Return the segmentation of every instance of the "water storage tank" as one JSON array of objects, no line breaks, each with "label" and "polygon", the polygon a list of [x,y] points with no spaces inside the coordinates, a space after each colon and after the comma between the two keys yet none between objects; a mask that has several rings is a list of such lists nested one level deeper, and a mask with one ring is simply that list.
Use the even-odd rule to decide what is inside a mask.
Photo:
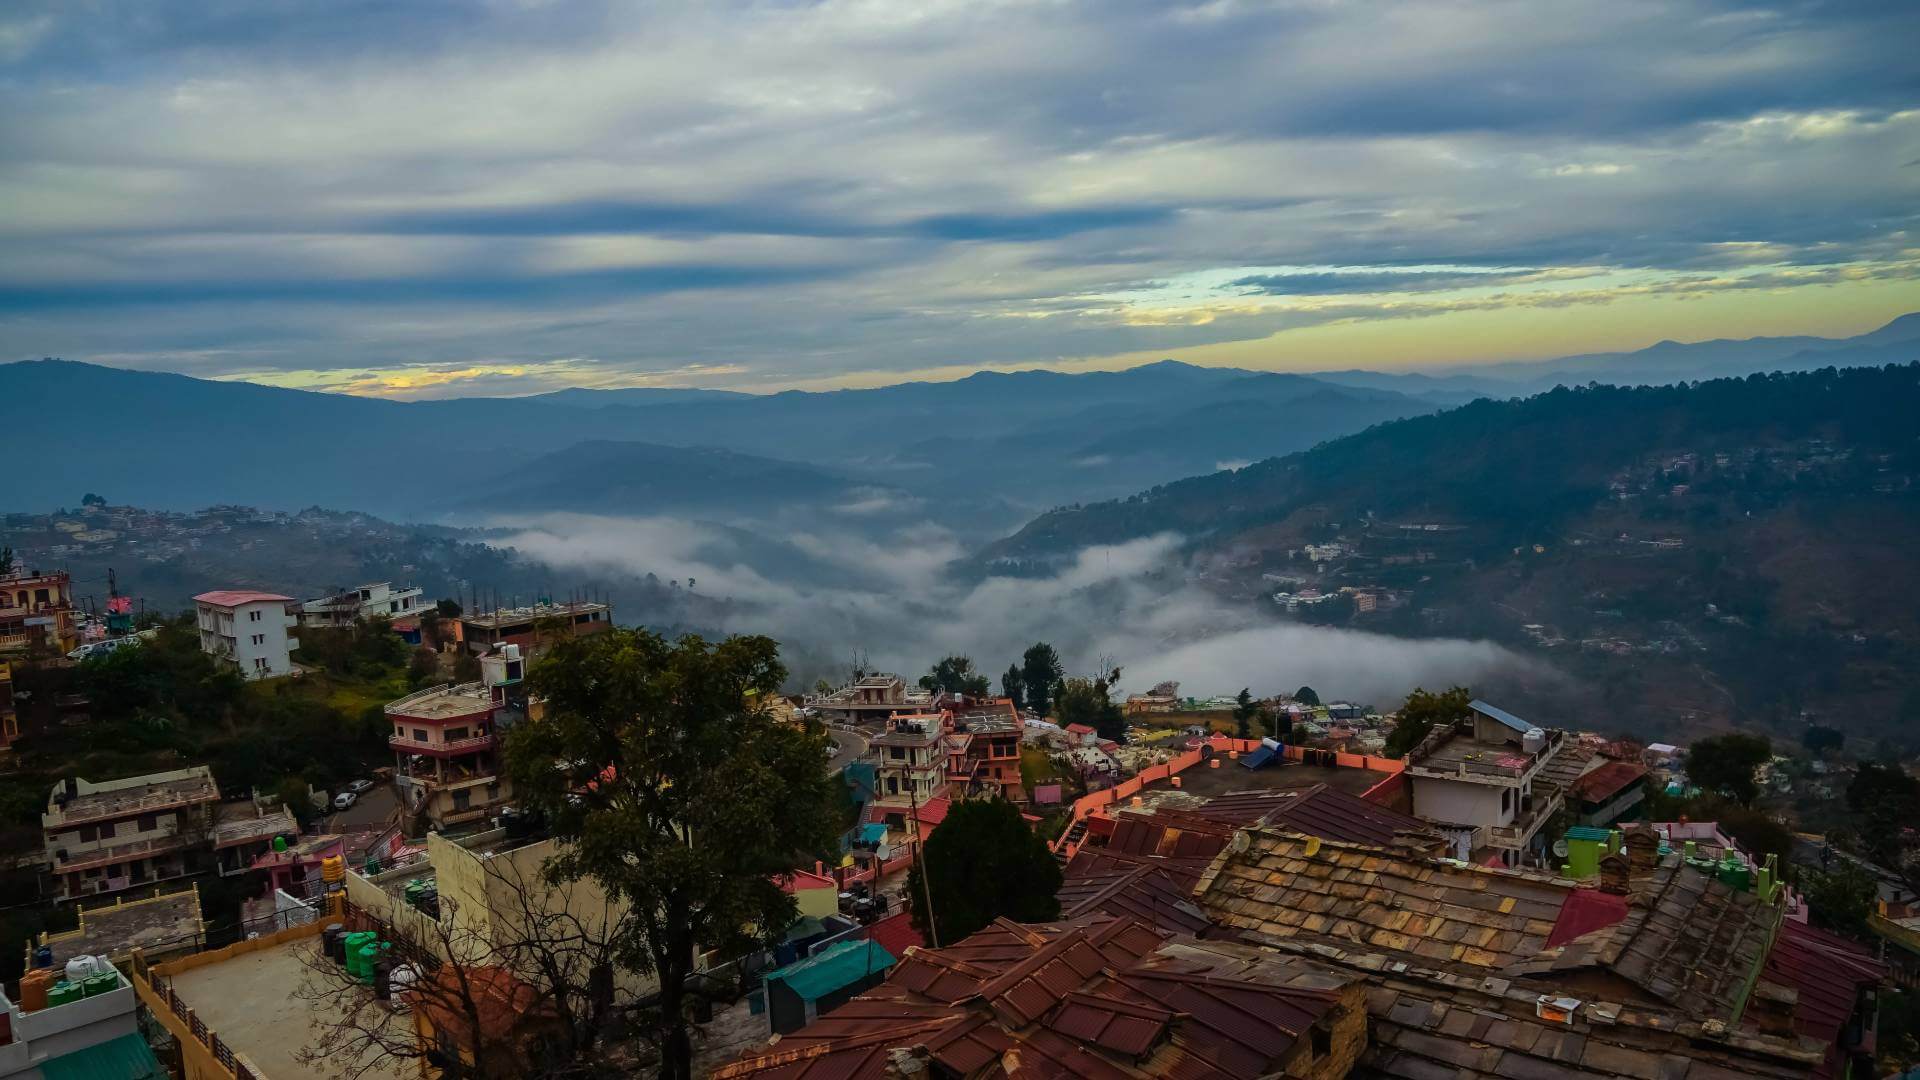
[{"label": "water storage tank", "polygon": [[409,995],[405,992],[420,978],[417,969],[408,964],[395,965],[388,977],[389,1005],[394,1012],[407,1012],[410,1007]]},{"label": "water storage tank", "polygon": [[20,1006],[23,1011],[31,1012],[46,1008],[48,1004],[48,992],[55,979],[53,972],[44,968],[30,971],[23,976],[20,983],[21,997]]},{"label": "water storage tank", "polygon": [[33,967],[51,969],[54,963],[53,951],[50,946],[42,945],[35,949]]},{"label": "water storage tank", "polygon": [[1529,755],[1537,754],[1546,748],[1547,736],[1545,731],[1539,728],[1530,728],[1524,733],[1522,741],[1522,749]]},{"label": "water storage tank", "polygon": [[119,977],[111,971],[103,971],[85,979],[82,983],[84,997],[92,997],[111,992],[119,987]]},{"label": "water storage tank", "polygon": [[80,983],[99,972],[99,965],[93,956],[82,954],[68,960],[65,966],[65,977],[68,982]]}]

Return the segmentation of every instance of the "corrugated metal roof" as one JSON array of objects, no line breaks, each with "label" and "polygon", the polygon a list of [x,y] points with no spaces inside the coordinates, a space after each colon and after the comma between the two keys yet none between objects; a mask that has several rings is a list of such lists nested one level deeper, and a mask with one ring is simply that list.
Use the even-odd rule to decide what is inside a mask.
[{"label": "corrugated metal roof", "polygon": [[1646,776],[1648,772],[1647,768],[1638,764],[1619,761],[1610,761],[1584,774],[1573,782],[1573,790],[1586,802],[1603,803],[1611,799],[1633,783]]},{"label": "corrugated metal roof", "polygon": [[1538,727],[1506,711],[1479,699],[1469,702],[1469,708],[1523,734],[1528,731]]},{"label": "corrugated metal roof", "polygon": [[1815,1039],[1829,1049],[1817,1077],[1840,1076],[1838,1039],[1852,1017],[1862,988],[1885,980],[1889,971],[1862,946],[1803,924],[1789,921],[1783,924],[1767,957],[1763,977],[1796,990],[1798,998],[1793,1015],[1794,1028],[1800,1035]]},{"label": "corrugated metal roof", "polygon": [[838,942],[806,959],[765,975],[766,982],[780,981],[804,1000],[814,1000],[894,966],[895,958],[877,943],[862,938]]}]

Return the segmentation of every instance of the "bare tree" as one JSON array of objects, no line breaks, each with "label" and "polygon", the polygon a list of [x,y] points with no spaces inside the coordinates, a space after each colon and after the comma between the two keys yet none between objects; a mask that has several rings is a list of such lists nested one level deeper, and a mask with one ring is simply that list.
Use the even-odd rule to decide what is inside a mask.
[{"label": "bare tree", "polygon": [[[410,907],[401,927],[376,920],[382,940],[393,941],[393,965],[413,968],[414,978],[384,1002],[315,944],[305,955],[306,971],[295,996],[317,1004],[310,1040],[296,1056],[320,1075],[353,1080],[386,1071],[393,1063],[428,1061],[449,1077],[489,1080],[526,1077],[553,1080],[606,1074],[610,1035],[625,1026],[621,1018],[635,1005],[635,986],[623,986],[616,963],[616,941],[628,916],[590,890],[571,884],[549,885],[538,867],[524,869],[508,858],[482,859],[487,879],[485,910],[464,910],[456,900],[441,899],[437,919]],[[414,1015],[428,1016],[439,1037],[428,1043],[417,1034]]]}]

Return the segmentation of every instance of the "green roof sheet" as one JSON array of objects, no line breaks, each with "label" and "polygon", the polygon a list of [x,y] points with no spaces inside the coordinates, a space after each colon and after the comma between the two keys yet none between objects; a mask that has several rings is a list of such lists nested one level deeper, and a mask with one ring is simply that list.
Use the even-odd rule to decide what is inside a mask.
[{"label": "green roof sheet", "polygon": [[166,1080],[168,1073],[160,1064],[144,1038],[136,1033],[129,1033],[41,1063],[39,1070],[46,1080]]},{"label": "green roof sheet", "polygon": [[1590,826],[1575,826],[1567,830],[1566,839],[1570,841],[1580,840],[1589,841],[1606,842],[1610,836],[1609,830]]},{"label": "green roof sheet", "polygon": [[807,959],[768,974],[766,982],[782,981],[802,999],[812,1001],[861,980],[874,973],[883,972],[895,963],[895,958],[877,943],[866,940],[850,940],[837,943]]}]

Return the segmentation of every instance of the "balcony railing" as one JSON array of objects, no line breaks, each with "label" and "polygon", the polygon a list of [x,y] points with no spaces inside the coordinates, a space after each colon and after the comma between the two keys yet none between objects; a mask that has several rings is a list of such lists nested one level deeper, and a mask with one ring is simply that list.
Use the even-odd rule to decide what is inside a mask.
[{"label": "balcony railing", "polygon": [[401,752],[416,754],[454,754],[482,750],[495,746],[499,737],[491,733],[437,743],[418,741],[410,737],[389,736],[389,747]]},{"label": "balcony railing", "polygon": [[67,873],[139,859],[196,846],[195,838],[181,834],[166,835],[81,853],[63,860],[55,859],[53,866],[54,873]]},{"label": "balcony railing", "polygon": [[219,794],[210,781],[206,785],[189,791],[167,790],[142,795],[115,797],[110,800],[57,808],[48,814],[45,829],[56,831],[87,823],[186,807],[197,803],[218,801]]},{"label": "balcony railing", "polygon": [[1561,808],[1564,802],[1563,794],[1556,791],[1550,795],[1534,794],[1530,809],[1519,815],[1511,825],[1491,827],[1488,831],[1488,842],[1490,846],[1504,848],[1522,848],[1542,824]]}]

